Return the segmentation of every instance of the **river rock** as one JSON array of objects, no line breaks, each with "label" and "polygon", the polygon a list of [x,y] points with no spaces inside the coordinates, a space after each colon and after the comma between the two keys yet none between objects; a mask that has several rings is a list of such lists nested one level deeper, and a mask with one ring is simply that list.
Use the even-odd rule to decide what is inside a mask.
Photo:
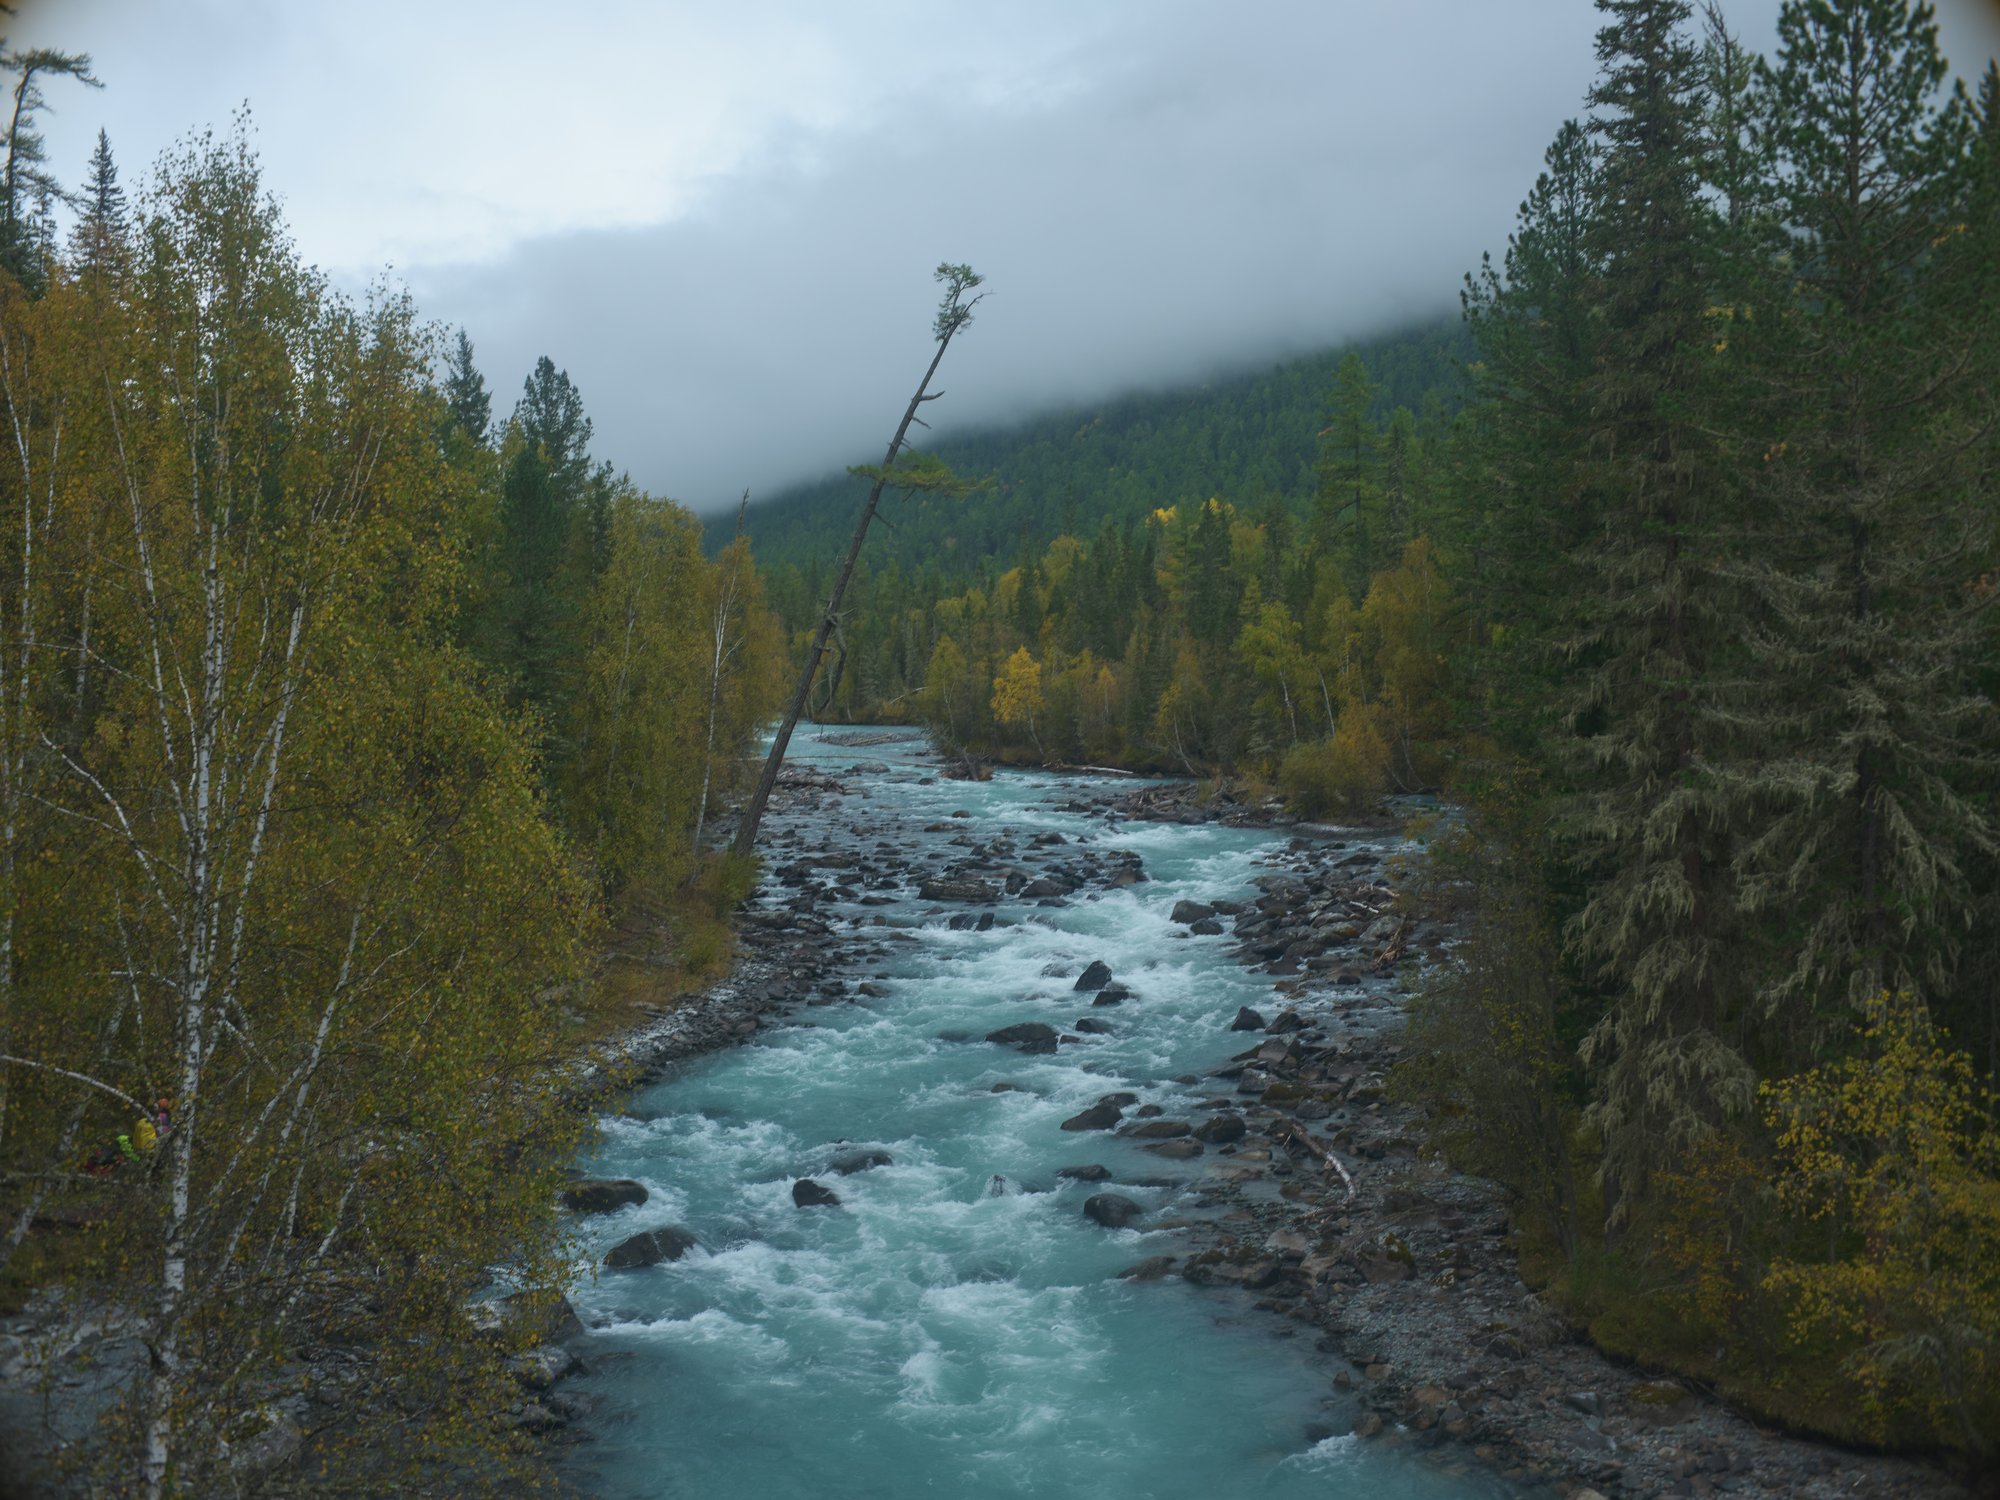
[{"label": "river rock", "polygon": [[1230,1028],[1233,1031],[1262,1031],[1266,1024],[1263,1017],[1256,1011],[1244,1005],[1239,1010]]},{"label": "river rock", "polygon": [[1271,1021],[1265,1029],[1269,1034],[1278,1035],[1304,1030],[1308,1023],[1293,1009],[1287,1009]]},{"label": "river rock", "polygon": [[1171,920],[1176,923],[1187,925],[1215,916],[1215,907],[1191,900],[1184,899],[1177,902],[1171,912]]},{"label": "river rock", "polygon": [[1122,983],[1112,982],[1097,992],[1092,1002],[1094,1006],[1112,1006],[1120,1004],[1127,999],[1132,998],[1134,992]]},{"label": "river rock", "polygon": [[1083,1209],[1084,1215],[1105,1228],[1124,1228],[1143,1216],[1144,1208],[1134,1201],[1117,1194],[1104,1193],[1095,1195],[1086,1200]]},{"label": "river rock", "polygon": [[1027,1022],[999,1029],[987,1034],[986,1038],[988,1042],[1015,1046],[1027,1053],[1053,1053],[1058,1045],[1058,1034],[1053,1027],[1037,1022]]},{"label": "river rock", "polygon": [[841,1201],[837,1194],[816,1181],[808,1178],[795,1181],[792,1188],[792,1196],[795,1206],[801,1208],[816,1206],[839,1206]]},{"label": "river rock", "polygon": [[1158,1280],[1170,1273],[1177,1258],[1171,1255],[1160,1255],[1147,1258],[1116,1273],[1120,1279],[1143,1280]]},{"label": "river rock", "polygon": [[698,1243],[689,1231],[677,1226],[668,1226],[632,1236],[615,1246],[605,1257],[604,1266],[613,1269],[637,1268],[677,1260]]},{"label": "river rock", "polygon": [[1112,971],[1104,961],[1096,960],[1091,962],[1075,982],[1074,989],[1079,992],[1093,992],[1101,990],[1112,982]]},{"label": "river rock", "polygon": [[1122,1137],[1132,1137],[1146,1139],[1168,1139],[1189,1135],[1192,1129],[1185,1121],[1159,1118],[1152,1118],[1122,1128],[1117,1133]]},{"label": "river rock", "polygon": [[1080,1034],[1101,1035],[1111,1034],[1113,1029],[1109,1023],[1101,1019],[1092,1017],[1081,1017],[1074,1022],[1074,1030]]},{"label": "river rock", "polygon": [[545,1390],[578,1367],[580,1362],[573,1353],[559,1345],[544,1345],[509,1356],[504,1362],[507,1369],[523,1387],[534,1390]]},{"label": "river rock", "polygon": [[1147,1144],[1143,1149],[1152,1154],[1174,1160],[1187,1160],[1204,1154],[1205,1147],[1190,1136]]},{"label": "river rock", "polygon": [[560,1194],[564,1206],[574,1213],[587,1214],[609,1212],[624,1206],[643,1204],[648,1200],[648,1191],[641,1183],[629,1179],[584,1179],[567,1185]]},{"label": "river rock", "polygon": [[844,1153],[833,1158],[829,1164],[830,1170],[839,1175],[850,1175],[876,1167],[892,1165],[894,1160],[888,1152],[879,1150],[862,1150]]},{"label": "river rock", "polygon": [[934,878],[922,881],[919,892],[921,899],[928,901],[954,901],[980,903],[992,902],[998,899],[998,889],[990,883],[968,879]]},{"label": "river rock", "polygon": [[1108,1130],[1117,1126],[1123,1117],[1122,1110],[1116,1106],[1101,1102],[1064,1121],[1060,1128],[1066,1131],[1083,1131]]},{"label": "river rock", "polygon": [[1228,1144],[1243,1138],[1247,1132],[1247,1124],[1241,1116],[1231,1113],[1219,1113],[1206,1120],[1193,1131],[1195,1138],[1209,1144],[1218,1145]]},{"label": "river rock", "polygon": [[1059,1169],[1056,1175],[1061,1178],[1093,1183],[1109,1180],[1112,1174],[1108,1168],[1100,1164],[1084,1164],[1070,1166]]}]

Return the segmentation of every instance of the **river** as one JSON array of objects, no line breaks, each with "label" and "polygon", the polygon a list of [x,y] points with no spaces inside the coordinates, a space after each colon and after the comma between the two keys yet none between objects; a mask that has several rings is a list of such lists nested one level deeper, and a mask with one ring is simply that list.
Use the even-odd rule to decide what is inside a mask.
[{"label": "river", "polygon": [[[643,1181],[650,1201],[579,1223],[592,1257],[639,1230],[682,1224],[702,1245],[677,1263],[599,1274],[572,1298],[591,1333],[583,1348],[595,1437],[568,1461],[570,1480],[601,1496],[792,1500],[1095,1496],[1118,1500],[1326,1497],[1415,1500],[1508,1495],[1499,1480],[1443,1455],[1343,1436],[1348,1414],[1305,1327],[1253,1309],[1243,1293],[1116,1278],[1122,1267],[1187,1246],[1171,1221],[1203,1212],[1198,1183],[1215,1158],[1169,1163],[1109,1134],[1062,1132],[1060,1123],[1113,1090],[1180,1114],[1219,1089],[1183,1081],[1219,1065],[1246,1040],[1227,1031],[1239,1005],[1268,1005],[1271,983],[1229,960],[1226,937],[1191,937],[1168,918],[1176,899],[1242,896],[1286,835],[1256,830],[1121,822],[1060,810],[1089,779],[1001,771],[983,785],[939,780],[916,739],[861,748],[827,743],[828,731],[801,731],[791,759],[834,771],[855,790],[832,820],[782,810],[766,823],[772,844],[855,850],[903,876],[872,879],[829,907],[864,942],[843,979],[871,993],[795,1011],[745,1045],[692,1060],[606,1118],[586,1171]],[[989,931],[954,930],[916,893],[914,877],[942,869],[968,838],[1058,860],[1129,850],[1144,862],[1144,884],[1081,888],[1065,901],[1002,900]],[[1149,1212],[1137,1229],[1105,1230],[1080,1212],[1095,1187],[1056,1172],[1098,1162]],[[1068,1027],[1081,1016],[1108,1020],[1109,1032],[1037,1057],[978,1039],[1023,1020]],[[1093,1007],[1073,977],[1099,959],[1135,994],[1119,1007]],[[835,1189],[840,1207],[795,1208],[791,1184],[808,1175]],[[887,1152],[892,1164],[836,1177],[830,1158],[861,1147]],[[790,895],[767,879],[760,905]]]}]

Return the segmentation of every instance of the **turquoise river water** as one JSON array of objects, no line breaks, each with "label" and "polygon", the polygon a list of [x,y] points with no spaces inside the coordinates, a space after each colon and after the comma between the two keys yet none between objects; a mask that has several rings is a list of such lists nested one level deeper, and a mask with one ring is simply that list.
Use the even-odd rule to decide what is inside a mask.
[{"label": "turquoise river water", "polygon": [[[851,749],[802,731],[792,759],[822,765],[856,789],[812,836],[891,846],[917,871],[943,866],[959,830],[983,840],[1059,831],[1075,846],[1136,852],[1150,880],[1129,888],[1080,891],[1064,906],[1002,902],[991,931],[951,931],[906,882],[886,904],[835,909],[888,941],[844,977],[887,993],[794,1012],[746,1045],[691,1061],[607,1118],[587,1171],[642,1180],[650,1201],[581,1224],[594,1255],[641,1229],[683,1224],[703,1246],[677,1263],[599,1275],[574,1298],[590,1333],[579,1388],[598,1400],[593,1440],[568,1461],[574,1483],[604,1496],[795,1500],[1091,1496],[1103,1500],[1331,1497],[1408,1500],[1506,1496],[1499,1480],[1407,1448],[1327,1435],[1347,1424],[1311,1330],[1252,1309],[1242,1294],[1115,1278],[1125,1265],[1187,1246],[1173,1229],[1102,1230],[1079,1211],[1096,1187],[1057,1178],[1061,1166],[1100,1161],[1122,1180],[1184,1178],[1182,1186],[1118,1187],[1150,1210],[1145,1225],[1191,1211],[1204,1162],[1166,1163],[1106,1134],[1062,1133],[1058,1123],[1113,1089],[1179,1112],[1212,1091],[1172,1081],[1217,1066],[1242,1044],[1226,1030],[1240,1004],[1267,1005],[1270,983],[1229,960],[1226,937],[1189,938],[1167,918],[1177,898],[1242,896],[1282,834],[1104,820],[1058,810],[1090,781],[1002,771],[984,785],[935,780],[918,741]],[[1101,958],[1137,996],[1108,1015],[1115,1031],[1042,1057],[965,1039],[1022,1020],[1064,1023],[1091,1012],[1072,977]],[[827,1173],[829,1157],[857,1145],[888,1151],[894,1164],[843,1178]],[[790,1185],[814,1175],[841,1194],[841,1208],[795,1209]],[[766,823],[776,833],[805,826],[796,812]],[[921,831],[959,810],[952,834]]]}]

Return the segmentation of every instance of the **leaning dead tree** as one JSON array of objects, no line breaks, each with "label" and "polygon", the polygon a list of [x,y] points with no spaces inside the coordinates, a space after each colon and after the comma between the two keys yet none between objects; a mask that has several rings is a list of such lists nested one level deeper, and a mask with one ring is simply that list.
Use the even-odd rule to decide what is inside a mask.
[{"label": "leaning dead tree", "polygon": [[888,447],[883,464],[875,470],[859,470],[874,479],[812,641],[784,719],[780,725],[755,790],[743,814],[732,848],[739,855],[752,851],[763,814],[797,722],[805,708],[831,635],[837,627],[838,612],[884,489],[893,483],[911,488],[937,487],[935,475],[900,464],[912,425],[925,425],[918,416],[920,406],[945,394],[927,392],[953,337],[971,322],[973,308],[984,295],[968,295],[984,281],[969,265],[942,263],[933,275],[946,288],[933,326],[937,349]]}]

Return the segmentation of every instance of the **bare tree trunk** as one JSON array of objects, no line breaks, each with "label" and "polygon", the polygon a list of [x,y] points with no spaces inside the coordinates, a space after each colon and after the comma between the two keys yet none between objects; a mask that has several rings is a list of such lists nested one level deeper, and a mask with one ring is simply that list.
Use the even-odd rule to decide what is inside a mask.
[{"label": "bare tree trunk", "polygon": [[936,324],[937,350],[888,447],[881,471],[876,475],[809,649],[788,709],[778,730],[756,788],[742,816],[733,845],[734,853],[744,856],[753,850],[761,819],[793,733],[809,699],[813,682],[837,621],[838,611],[883,491],[921,405],[938,397],[926,393],[954,334],[970,320],[970,308],[979,298],[961,304],[960,295],[980,281],[967,267],[939,267],[939,279],[947,279],[947,270],[955,273]]}]

